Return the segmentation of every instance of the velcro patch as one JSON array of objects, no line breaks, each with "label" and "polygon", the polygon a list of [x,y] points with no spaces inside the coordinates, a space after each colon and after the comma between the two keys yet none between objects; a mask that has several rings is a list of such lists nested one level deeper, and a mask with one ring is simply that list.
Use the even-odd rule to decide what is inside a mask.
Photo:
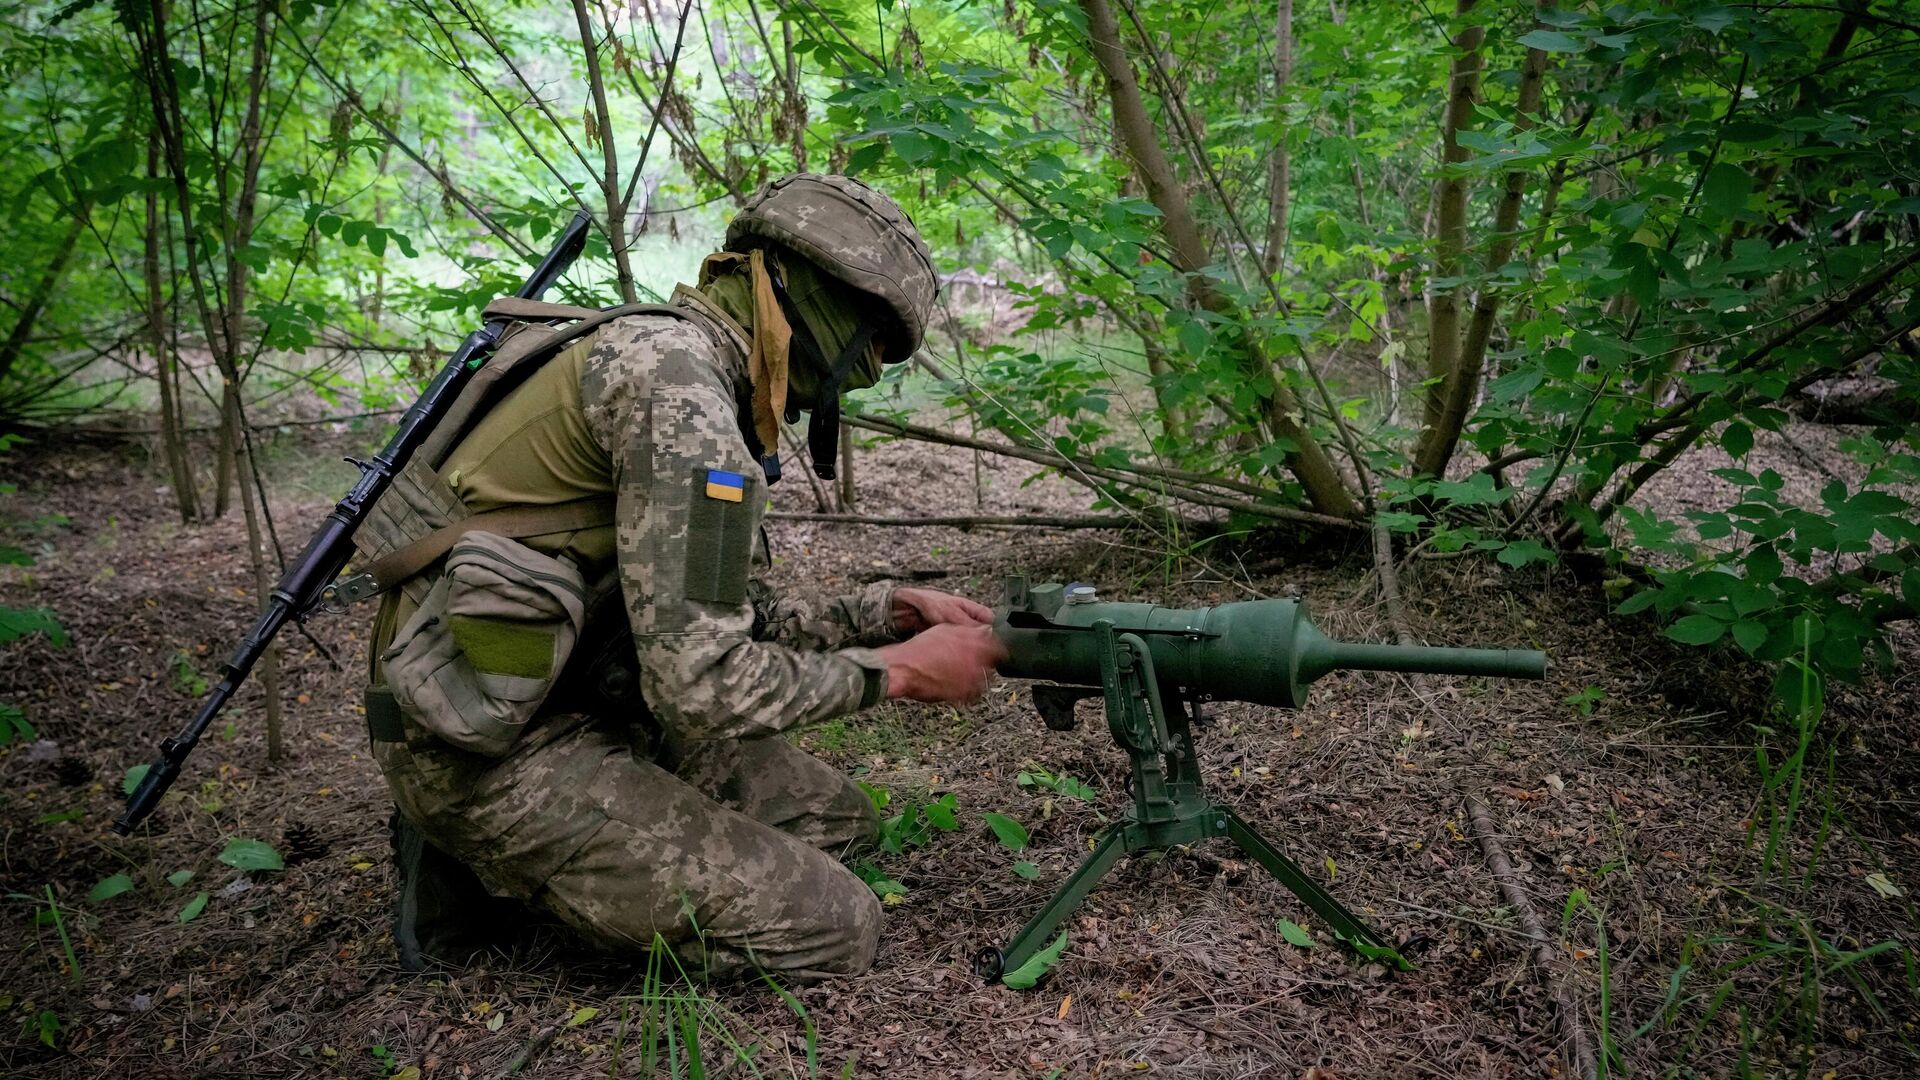
[{"label": "velcro patch", "polygon": [[707,469],[705,491],[708,498],[737,503],[743,501],[745,492],[745,478],[742,474],[716,469]]}]

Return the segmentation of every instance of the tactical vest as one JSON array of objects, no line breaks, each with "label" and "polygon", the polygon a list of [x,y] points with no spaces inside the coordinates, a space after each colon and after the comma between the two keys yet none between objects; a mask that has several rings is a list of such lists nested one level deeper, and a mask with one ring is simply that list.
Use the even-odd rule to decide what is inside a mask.
[{"label": "tactical vest", "polygon": [[[459,748],[495,757],[508,753],[527,723],[558,712],[581,712],[643,722],[648,713],[640,695],[637,662],[615,567],[587,582],[566,560],[553,560],[513,541],[606,526],[615,520],[612,495],[539,506],[512,506],[474,513],[440,474],[443,467],[477,422],[552,358],[614,320],[629,316],[662,316],[692,321],[721,339],[729,336],[709,315],[688,306],[634,303],[601,310],[508,297],[490,302],[483,315],[509,321],[497,351],[473,376],[448,413],[373,508],[355,536],[359,570],[336,584],[334,599],[345,604],[385,594],[369,655],[369,686],[365,701],[370,732],[375,741],[403,741],[407,717]],[[542,622],[558,634],[558,670],[534,671],[523,666],[539,658],[513,654],[515,633]],[[402,594],[416,614],[398,627],[392,616]],[[470,629],[459,642],[438,621]],[[422,614],[438,638],[421,636]]]}]

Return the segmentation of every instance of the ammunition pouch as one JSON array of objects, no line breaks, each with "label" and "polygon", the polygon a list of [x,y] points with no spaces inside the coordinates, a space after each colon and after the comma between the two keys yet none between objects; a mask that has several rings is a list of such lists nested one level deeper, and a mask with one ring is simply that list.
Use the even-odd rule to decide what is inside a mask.
[{"label": "ammunition pouch", "polygon": [[578,570],[566,559],[546,556],[508,538],[472,530],[451,547],[444,571],[381,657],[388,686],[403,715],[453,746],[489,757],[506,756],[541,706],[567,662],[585,622],[586,587]]}]

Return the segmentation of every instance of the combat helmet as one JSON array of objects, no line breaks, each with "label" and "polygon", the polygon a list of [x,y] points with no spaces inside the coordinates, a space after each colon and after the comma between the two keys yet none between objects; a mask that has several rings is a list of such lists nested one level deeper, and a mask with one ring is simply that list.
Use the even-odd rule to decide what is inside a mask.
[{"label": "combat helmet", "polygon": [[726,248],[743,252],[765,241],[779,243],[808,259],[825,273],[862,292],[882,300],[891,316],[891,325],[882,328],[886,363],[905,361],[919,347],[925,335],[937,286],[929,250],[910,218],[892,199],[862,182],[845,176],[803,173],[771,181],[750,197],[726,229]]}]

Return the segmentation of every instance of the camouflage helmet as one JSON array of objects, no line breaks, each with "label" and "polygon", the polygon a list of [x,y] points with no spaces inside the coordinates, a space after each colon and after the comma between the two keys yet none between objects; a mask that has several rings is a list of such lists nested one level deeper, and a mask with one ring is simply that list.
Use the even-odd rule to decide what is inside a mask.
[{"label": "camouflage helmet", "polygon": [[924,338],[937,286],[929,250],[909,217],[892,199],[863,183],[845,176],[803,173],[772,181],[751,196],[726,231],[726,248],[741,252],[768,241],[783,245],[811,261],[830,276],[885,303],[893,318],[885,334],[885,361],[903,362],[918,348]]}]

